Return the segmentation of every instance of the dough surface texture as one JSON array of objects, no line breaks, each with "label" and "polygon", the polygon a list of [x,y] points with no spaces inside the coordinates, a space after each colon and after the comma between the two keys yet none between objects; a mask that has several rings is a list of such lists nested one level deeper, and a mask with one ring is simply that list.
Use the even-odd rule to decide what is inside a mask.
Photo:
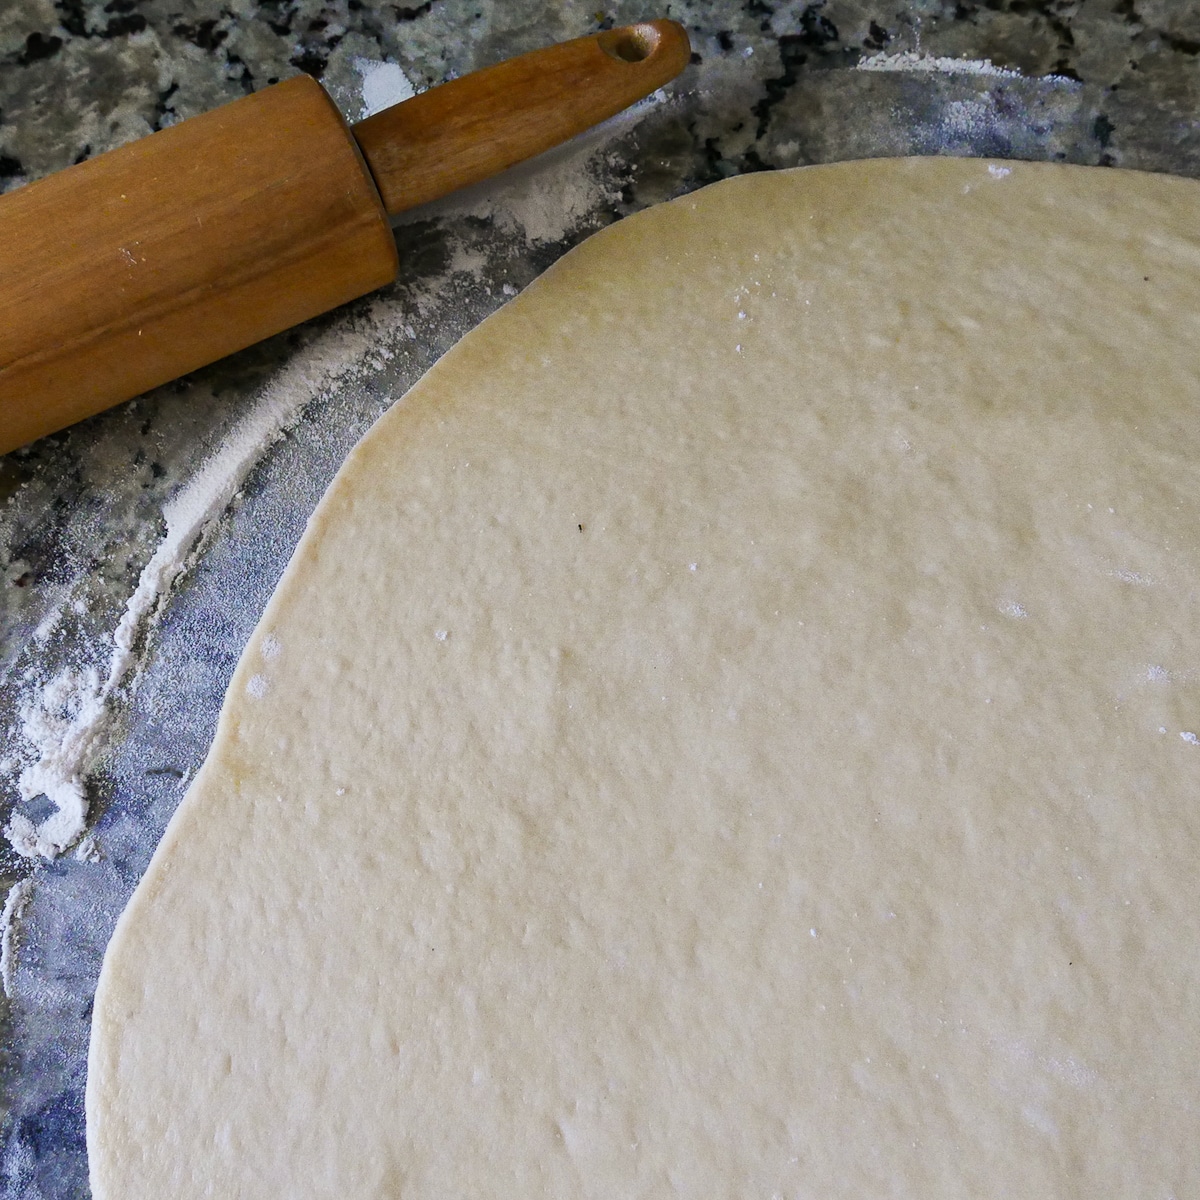
[{"label": "dough surface texture", "polygon": [[587,241],[446,355],[355,449],[324,499],[237,669],[213,746],[116,931],[97,991],[87,1097],[89,1151],[96,1199],[668,1197],[715,1198],[1168,1197],[1200,1196],[1200,889],[1200,188],[1195,182],[1107,170],[959,159],[856,162],[734,179],[620,222]]}]

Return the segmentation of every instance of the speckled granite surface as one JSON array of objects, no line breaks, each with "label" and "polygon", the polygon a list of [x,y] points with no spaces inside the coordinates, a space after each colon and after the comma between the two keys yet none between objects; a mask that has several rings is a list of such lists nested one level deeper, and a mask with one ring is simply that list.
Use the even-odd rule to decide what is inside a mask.
[{"label": "speckled granite surface", "polygon": [[[318,497],[345,453],[371,422],[452,342],[589,231],[636,209],[734,173],[873,155],[947,153],[1059,160],[1200,175],[1200,8],[1183,0],[926,0],[910,3],[695,0],[661,5],[437,0],[408,4],[353,0],[5,0],[0,7],[0,186],[5,190],[300,71],[319,77],[351,120],[362,114],[364,81],[406,82],[418,89],[542,44],[647,16],[671,15],[690,28],[695,50],[692,67],[655,104],[463,201],[414,215],[396,230],[404,264],[399,282],[381,294],[0,460],[0,818],[17,808],[38,820],[38,798],[18,802],[16,777],[36,752],[28,734],[31,707],[63,670],[102,669],[141,573],[170,532],[163,506],[191,488],[208,456],[285,393],[284,436],[238,465],[236,496],[185,545],[187,564],[137,630],[138,667],[112,695],[86,781],[97,852],[30,861],[0,842],[0,885],[31,878],[30,901],[10,947],[11,996],[4,1005],[0,1195],[25,1198],[87,1196],[82,1097],[91,994],[105,943],[189,777],[204,756],[228,675]],[[903,55],[988,61],[1005,72],[859,70],[864,58]]]}]

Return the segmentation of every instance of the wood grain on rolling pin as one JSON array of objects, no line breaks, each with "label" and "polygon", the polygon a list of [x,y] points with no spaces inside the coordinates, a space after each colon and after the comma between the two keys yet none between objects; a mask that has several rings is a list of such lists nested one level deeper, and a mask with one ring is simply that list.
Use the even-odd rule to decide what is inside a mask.
[{"label": "wood grain on rolling pin", "polygon": [[0,452],[6,451],[260,340],[389,282],[398,271],[395,245],[381,200],[338,109],[314,80],[302,75],[0,197],[0,288],[5,294],[0,332]]}]

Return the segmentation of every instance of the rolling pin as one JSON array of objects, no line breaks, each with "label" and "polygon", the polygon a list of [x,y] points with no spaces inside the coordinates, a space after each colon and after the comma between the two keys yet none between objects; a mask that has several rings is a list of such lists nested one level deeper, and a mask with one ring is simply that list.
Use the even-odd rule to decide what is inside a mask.
[{"label": "rolling pin", "polygon": [[397,277],[398,257],[388,218],[497,173],[551,147],[618,112],[672,79],[690,59],[687,34],[676,22],[658,19],[554,45],[448,82],[348,127],[318,82],[298,76],[0,196],[0,454],[9,451],[380,287]]}]

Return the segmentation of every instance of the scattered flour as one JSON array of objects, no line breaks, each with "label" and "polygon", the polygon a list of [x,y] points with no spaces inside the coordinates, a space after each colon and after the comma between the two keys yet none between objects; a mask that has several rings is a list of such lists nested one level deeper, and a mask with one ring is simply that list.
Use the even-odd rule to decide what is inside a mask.
[{"label": "scattered flour", "polygon": [[948,102],[940,123],[942,128],[948,136],[970,136],[988,127],[993,121],[995,110],[989,98],[982,100],[956,100]]},{"label": "scattered flour", "polygon": [[17,924],[23,915],[32,895],[33,878],[25,878],[14,884],[9,890],[0,917],[0,985],[6,998],[11,998],[13,994],[13,980],[17,942]]},{"label": "scattered flour", "polygon": [[37,756],[20,771],[17,788],[21,801],[30,802],[43,795],[54,805],[54,812],[37,824],[24,814],[14,811],[4,832],[17,853],[28,858],[55,858],[77,841],[84,830],[88,809],[84,778],[95,746],[107,719],[106,696],[95,667],[80,669],[64,668],[22,706],[20,734]]},{"label": "scattered flour", "polygon": [[61,601],[51,607],[34,631],[33,636],[35,643],[40,646],[46,645],[55,630],[61,622],[66,601]]},{"label": "scattered flour", "polygon": [[[224,511],[254,464],[299,416],[309,402],[358,367],[378,340],[389,331],[378,326],[363,332],[343,328],[329,332],[302,351],[260,393],[254,405],[191,480],[164,507],[165,534],[144,569],[112,636],[106,662],[81,668],[66,667],[29,693],[19,711],[25,763],[16,781],[20,800],[26,803],[45,797],[55,810],[37,823],[23,812],[14,812],[3,832],[17,853],[27,858],[53,859],[82,841],[89,811],[85,780],[99,753],[111,715],[111,702],[137,661],[137,648],[207,527]],[[96,849],[90,844],[82,846],[82,858],[92,858]]]},{"label": "scattered flour", "polygon": [[107,695],[120,684],[134,661],[134,647],[147,617],[154,612],[185,565],[187,556],[208,524],[228,506],[250,469],[299,417],[306,404],[356,367],[375,341],[373,335],[342,329],[328,333],[304,350],[264,388],[254,406],[189,483],[163,507],[167,532],[143,571],[114,635],[115,646],[104,691]]},{"label": "scattered flour", "polygon": [[[928,56],[917,51],[906,51],[892,54],[879,53],[859,61],[855,66],[859,71],[955,75],[970,75],[1009,79],[1026,78],[1021,72],[1015,69],[997,66],[988,59],[966,59]],[[1067,83],[1076,82],[1064,76],[1050,74],[1039,78],[1054,82]]]},{"label": "scattered flour", "polygon": [[1155,581],[1152,577],[1127,569],[1120,569],[1109,572],[1110,576],[1126,583],[1138,586],[1153,586]]},{"label": "scattered flour", "polygon": [[362,108],[359,119],[364,119],[394,105],[415,97],[416,90],[398,64],[356,57],[352,64],[361,77]]},{"label": "scattered flour", "polygon": [[1020,78],[1022,73],[1014,69],[998,67],[988,59],[962,59],[947,57],[931,57],[916,51],[905,51],[893,54],[879,53],[859,61],[856,68],[861,71],[920,73],[930,74],[934,73],[951,75],[962,74],[1008,78]]}]

